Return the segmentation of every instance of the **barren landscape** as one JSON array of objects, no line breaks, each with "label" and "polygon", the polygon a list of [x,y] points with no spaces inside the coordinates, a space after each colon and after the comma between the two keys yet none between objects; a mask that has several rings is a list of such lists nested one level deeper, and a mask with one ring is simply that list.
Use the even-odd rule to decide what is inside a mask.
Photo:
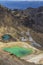
[{"label": "barren landscape", "polygon": [[[13,10],[10,9],[2,6],[1,4],[0,6],[0,65],[43,65],[43,7],[35,8],[28,8],[24,10],[15,9]],[[14,54],[11,53],[4,50],[2,49],[4,48],[8,48],[15,47],[16,46],[25,48],[29,50],[31,48],[33,52],[31,54],[27,54],[27,55],[22,57],[18,57]]]}]

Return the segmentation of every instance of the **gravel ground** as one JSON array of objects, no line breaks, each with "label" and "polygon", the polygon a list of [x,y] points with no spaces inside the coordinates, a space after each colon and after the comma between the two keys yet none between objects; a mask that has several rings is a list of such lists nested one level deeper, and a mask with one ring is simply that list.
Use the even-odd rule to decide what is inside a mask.
[{"label": "gravel ground", "polygon": [[33,63],[29,63],[23,60],[18,59],[17,57],[8,53],[1,50],[0,51],[0,65],[36,65]]}]

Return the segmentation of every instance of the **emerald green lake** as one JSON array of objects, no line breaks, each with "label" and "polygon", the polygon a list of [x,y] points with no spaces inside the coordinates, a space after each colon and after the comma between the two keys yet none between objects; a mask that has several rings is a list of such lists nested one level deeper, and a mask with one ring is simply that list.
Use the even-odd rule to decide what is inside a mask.
[{"label": "emerald green lake", "polygon": [[18,57],[22,57],[27,55],[32,54],[33,51],[30,47],[29,49],[21,47],[16,46],[14,47],[8,48],[4,48],[3,50],[8,52],[12,54],[17,56]]}]

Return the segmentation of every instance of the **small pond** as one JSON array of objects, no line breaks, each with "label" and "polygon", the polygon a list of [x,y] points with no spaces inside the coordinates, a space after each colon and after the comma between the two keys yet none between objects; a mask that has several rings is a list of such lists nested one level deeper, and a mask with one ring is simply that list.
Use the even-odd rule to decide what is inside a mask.
[{"label": "small pond", "polygon": [[33,53],[33,51],[30,47],[29,49],[21,47],[16,46],[14,47],[8,48],[4,48],[3,50],[8,52],[12,54],[18,56],[16,57],[20,57],[31,54]]},{"label": "small pond", "polygon": [[8,34],[6,34],[2,36],[2,40],[6,40],[5,41],[10,39],[12,37]]}]

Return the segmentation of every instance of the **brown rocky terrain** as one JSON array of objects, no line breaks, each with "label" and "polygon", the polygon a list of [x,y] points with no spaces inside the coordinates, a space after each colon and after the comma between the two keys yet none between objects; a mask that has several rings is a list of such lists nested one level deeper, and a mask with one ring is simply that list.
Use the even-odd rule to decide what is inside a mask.
[{"label": "brown rocky terrain", "polygon": [[[16,14],[17,13],[16,15],[14,13],[14,15],[17,16],[19,20],[20,21],[22,21],[20,23],[25,26],[32,29],[32,30],[31,31],[32,35],[31,33],[32,36],[36,42],[37,42],[43,46],[43,6],[42,6],[38,8],[28,8],[20,12],[19,11],[21,10],[16,10]],[[33,29],[34,32],[32,33],[32,31]],[[15,11],[15,10],[14,9],[14,11]],[[18,14],[18,16],[17,15]]]},{"label": "brown rocky terrain", "polygon": [[[0,39],[1,39],[1,37],[3,34],[9,34],[12,35],[12,38],[15,35],[15,38],[19,38],[20,34],[19,35],[15,35],[17,33],[18,34],[18,31],[20,33],[20,30],[18,29],[18,26],[19,28],[23,28],[24,25],[24,28],[27,28],[28,29],[28,28],[32,30],[30,31],[32,38],[37,42],[42,45],[43,48],[43,7],[39,7],[39,8],[28,8],[24,10],[14,9],[14,10],[11,10],[7,8],[0,5]],[[31,63],[27,63],[27,62],[18,59],[18,58],[14,57],[14,59],[12,58],[13,56],[10,56],[9,54],[7,55],[8,54],[2,51],[0,51],[0,58],[2,58],[0,61],[0,65],[36,65]],[[14,33],[15,33],[15,34]],[[25,36],[25,35],[24,35]],[[2,57],[3,57],[3,58]],[[6,60],[7,60],[7,61]],[[6,62],[5,62],[6,61]],[[2,63],[3,62],[3,63]]]},{"label": "brown rocky terrain", "polygon": [[[38,41],[39,43],[42,43],[43,46],[43,6],[38,8],[28,8],[24,10],[14,9],[14,10],[11,10],[9,9],[0,5],[0,33],[5,34],[6,32],[9,33],[10,32],[11,33],[13,31],[14,32],[14,28],[16,28],[17,29],[18,25],[20,27],[20,26],[24,26],[30,28],[36,32],[35,35],[37,35],[36,39],[35,39],[35,41]],[[40,40],[37,39],[37,38],[41,38],[41,42],[40,42]],[[40,33],[37,35],[38,32]],[[38,36],[40,36],[38,37]],[[16,26],[17,26],[17,27]],[[10,29],[10,30],[9,30]],[[34,33],[33,33],[34,34]],[[41,35],[42,34],[42,35]],[[37,39],[37,40],[36,39]]]},{"label": "brown rocky terrain", "polygon": [[[14,55],[10,55],[10,54],[1,50],[0,53],[0,65],[42,65],[40,64],[36,64],[27,62],[23,60],[21,60],[15,56]],[[2,59],[2,57],[3,57],[3,58]]]}]

